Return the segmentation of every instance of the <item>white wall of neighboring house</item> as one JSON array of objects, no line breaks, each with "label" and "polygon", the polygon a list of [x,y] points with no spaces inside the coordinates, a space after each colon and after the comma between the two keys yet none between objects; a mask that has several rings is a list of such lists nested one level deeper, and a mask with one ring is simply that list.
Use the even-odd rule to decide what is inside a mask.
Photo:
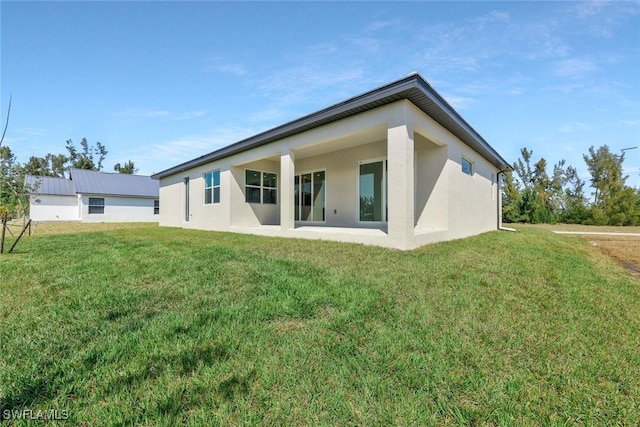
[{"label": "white wall of neighboring house", "polygon": [[79,212],[78,195],[69,196],[53,195],[31,195],[30,200],[30,218],[34,221],[76,221],[80,219]]},{"label": "white wall of neighboring house", "polygon": [[[127,197],[82,194],[79,199],[80,220],[83,222],[158,222],[159,215],[154,215],[154,200],[158,200],[151,198]],[[104,213],[89,213],[89,198],[99,198],[104,199]]]}]

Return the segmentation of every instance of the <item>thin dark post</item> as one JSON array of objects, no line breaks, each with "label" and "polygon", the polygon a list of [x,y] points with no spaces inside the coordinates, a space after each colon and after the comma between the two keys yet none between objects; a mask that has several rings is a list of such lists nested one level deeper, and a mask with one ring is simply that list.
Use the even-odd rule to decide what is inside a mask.
[{"label": "thin dark post", "polygon": [[31,224],[31,220],[29,220],[27,225],[25,225],[17,239],[16,239],[11,247],[8,252],[11,253],[23,235],[24,233],[30,225]]},{"label": "thin dark post", "polygon": [[2,218],[2,230],[0,240],[0,253],[1,255],[4,251],[5,231],[6,231],[7,217],[8,212],[6,211],[5,211]]}]

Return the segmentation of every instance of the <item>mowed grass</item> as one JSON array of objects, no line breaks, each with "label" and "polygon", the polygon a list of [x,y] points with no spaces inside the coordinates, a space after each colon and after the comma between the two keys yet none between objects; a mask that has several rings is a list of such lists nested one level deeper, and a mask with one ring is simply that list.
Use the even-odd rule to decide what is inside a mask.
[{"label": "mowed grass", "polygon": [[599,248],[605,253],[616,260],[630,273],[640,278],[640,235],[640,227],[591,226],[567,224],[546,225],[543,224],[539,225],[517,225],[521,230],[530,227],[555,231],[578,233],[585,232],[590,234],[576,234],[575,238],[587,240],[590,244]]},{"label": "mowed grass", "polygon": [[101,231],[47,235],[43,229],[20,243],[14,254],[0,256],[0,410],[66,410],[71,424],[96,425],[635,425],[640,419],[640,282],[589,242],[527,227],[518,233],[496,232],[405,252],[358,245],[142,226],[123,226]]}]

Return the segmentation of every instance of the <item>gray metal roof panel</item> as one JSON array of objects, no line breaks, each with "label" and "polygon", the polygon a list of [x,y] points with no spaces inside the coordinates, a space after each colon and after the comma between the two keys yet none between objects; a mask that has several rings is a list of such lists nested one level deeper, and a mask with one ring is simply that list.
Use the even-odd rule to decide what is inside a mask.
[{"label": "gray metal roof panel", "polygon": [[75,169],[71,169],[71,176],[77,193],[82,194],[112,195],[130,197],[159,197],[159,182],[148,176],[135,175],[115,173],[108,173],[89,170]]},{"label": "gray metal roof panel", "polygon": [[152,175],[152,178],[162,178],[219,159],[318,127],[339,120],[395,102],[403,99],[407,99],[449,131],[475,150],[497,167],[501,169],[510,169],[509,163],[503,158],[417,73],[413,73],[408,76],[373,90],[348,99],[344,101],[235,143]]},{"label": "gray metal roof panel", "polygon": [[64,178],[27,175],[25,178],[25,183],[28,188],[29,192],[33,194],[54,195],[69,196],[67,195],[75,196],[76,194],[74,186],[72,181]]}]

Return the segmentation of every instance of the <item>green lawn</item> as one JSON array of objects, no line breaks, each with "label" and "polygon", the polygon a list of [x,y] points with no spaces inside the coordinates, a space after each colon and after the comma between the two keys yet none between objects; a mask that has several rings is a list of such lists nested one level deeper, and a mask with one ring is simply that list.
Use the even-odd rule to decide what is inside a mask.
[{"label": "green lawn", "polygon": [[14,410],[67,411],[69,423],[89,425],[226,425],[249,424],[287,425],[635,425],[640,419],[640,283],[588,242],[529,227],[518,233],[495,232],[406,252],[356,245],[139,226],[129,228],[56,235],[37,234],[20,242],[15,253],[0,256],[0,416]]}]

